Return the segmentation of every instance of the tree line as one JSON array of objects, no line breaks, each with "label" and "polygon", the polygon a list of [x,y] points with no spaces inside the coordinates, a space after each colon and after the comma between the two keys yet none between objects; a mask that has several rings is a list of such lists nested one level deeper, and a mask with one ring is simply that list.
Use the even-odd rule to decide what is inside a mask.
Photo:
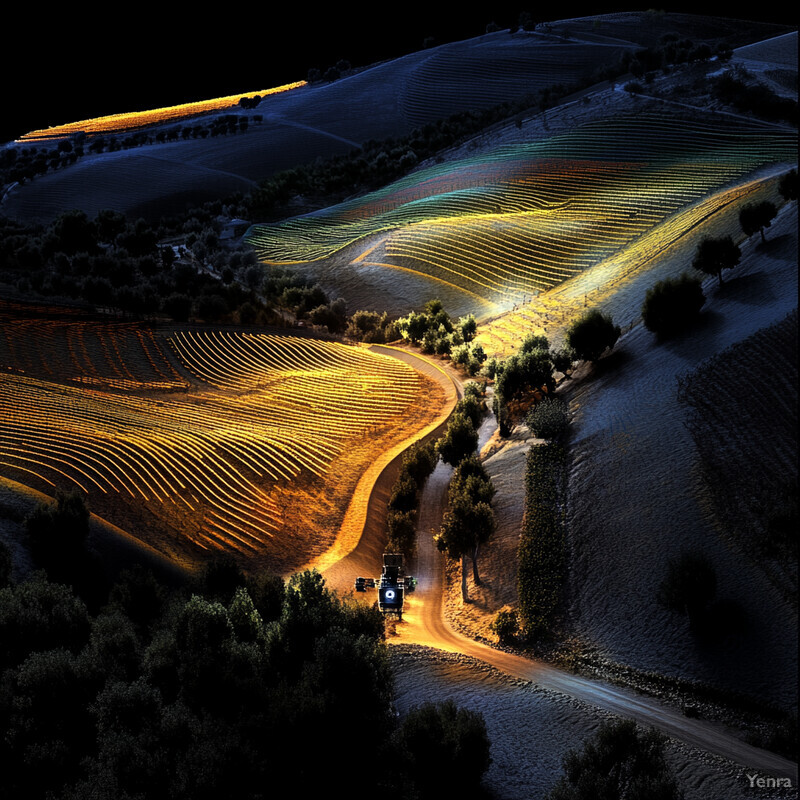
[{"label": "tree line", "polygon": [[108,580],[97,562],[74,570],[86,557],[87,512],[80,495],[63,495],[57,503],[36,509],[24,523],[39,571],[15,583],[7,548],[0,542],[0,712],[4,796],[12,800],[75,800],[89,796],[118,800],[151,797],[198,799],[222,796],[256,800],[274,792],[305,792],[307,765],[326,781],[343,775],[366,791],[397,792],[415,800],[436,797],[445,783],[464,792],[475,792],[491,760],[484,717],[450,702],[422,704],[398,719],[394,711],[392,670],[384,635],[383,618],[377,608],[340,600],[314,570],[297,574],[287,581],[268,573],[246,574],[228,557],[214,558],[194,577],[170,584],[142,565],[134,565]]}]

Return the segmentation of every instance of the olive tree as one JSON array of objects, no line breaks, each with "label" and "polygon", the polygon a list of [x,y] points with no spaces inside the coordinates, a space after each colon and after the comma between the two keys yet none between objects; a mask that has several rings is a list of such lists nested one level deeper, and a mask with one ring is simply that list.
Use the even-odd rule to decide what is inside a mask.
[{"label": "olive tree", "polygon": [[698,246],[692,265],[696,269],[705,274],[717,277],[722,287],[722,270],[727,269],[732,269],[738,264],[741,257],[741,251],[729,235],[725,237],[717,238],[705,237]]},{"label": "olive tree", "polygon": [[741,210],[739,216],[739,222],[742,229],[746,236],[750,236],[760,231],[762,242],[766,240],[764,229],[770,226],[772,221],[777,215],[777,209],[774,204],[768,201],[762,201],[757,203],[747,204]]},{"label": "olive tree", "polygon": [[686,329],[698,317],[700,310],[705,302],[701,281],[684,273],[678,278],[670,278],[658,282],[648,290],[642,308],[642,316],[645,327],[660,336],[669,337]]},{"label": "olive tree", "polygon": [[591,309],[584,314],[570,325],[566,334],[567,347],[573,351],[577,359],[596,362],[605,351],[613,348],[621,334],[621,328],[614,324],[611,316],[596,309]]}]

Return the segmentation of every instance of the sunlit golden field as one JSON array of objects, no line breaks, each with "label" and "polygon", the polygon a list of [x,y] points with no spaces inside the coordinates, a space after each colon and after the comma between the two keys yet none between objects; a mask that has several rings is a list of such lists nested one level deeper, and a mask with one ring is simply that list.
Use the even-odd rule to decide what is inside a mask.
[{"label": "sunlit golden field", "polygon": [[270,89],[187,103],[150,110],[119,113],[55,126],[29,132],[20,137],[19,141],[25,141],[66,137],[79,133],[90,135],[105,135],[122,133],[153,125],[179,121],[202,114],[222,111],[226,109],[236,107],[241,99],[259,95],[263,97],[288,91],[305,85],[305,81],[300,81]]},{"label": "sunlit golden field", "polygon": [[411,437],[436,416],[443,392],[432,381],[399,360],[341,343],[259,333],[182,330],[154,334],[144,326],[93,322],[5,319],[0,340],[0,417],[0,474],[52,495],[58,489],[85,491],[92,510],[179,562],[191,563],[205,554],[224,551],[240,556],[252,566],[267,563],[274,569],[289,568],[331,545],[359,477],[379,452]]}]

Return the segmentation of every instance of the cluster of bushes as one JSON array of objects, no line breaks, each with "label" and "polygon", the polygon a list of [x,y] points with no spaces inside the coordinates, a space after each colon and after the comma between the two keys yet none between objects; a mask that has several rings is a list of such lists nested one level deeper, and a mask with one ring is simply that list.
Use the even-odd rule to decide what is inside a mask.
[{"label": "cluster of bushes", "polygon": [[540,640],[552,634],[561,605],[567,565],[565,529],[566,454],[562,444],[553,441],[532,446],[528,452],[525,476],[525,505],[524,518],[518,550],[518,576],[519,624],[526,636],[534,640]]},{"label": "cluster of bushes", "polygon": [[728,44],[719,44],[715,50],[705,42],[697,43],[687,38],[682,38],[675,34],[665,34],[658,45],[637,50],[633,52],[626,50],[620,58],[620,71],[629,72],[638,78],[657,71],[668,71],[671,66],[687,63],[695,63],[705,61],[715,57],[722,61],[728,61],[732,55],[732,50]]},{"label": "cluster of bushes", "polygon": [[508,436],[516,419],[535,402],[552,393],[555,389],[554,369],[566,374],[575,356],[569,349],[551,350],[548,339],[543,335],[528,334],[516,352],[504,360],[490,359],[485,368],[486,375],[495,380],[493,407],[501,436]]},{"label": "cluster of bushes", "polygon": [[471,382],[464,386],[464,397],[458,401],[450,418],[445,432],[436,443],[436,454],[446,464],[455,467],[463,460],[475,452],[478,442],[478,428],[482,417],[485,412],[485,402],[482,389],[477,383]]},{"label": "cluster of bushes", "polygon": [[798,117],[798,104],[796,100],[778,95],[768,87],[753,80],[751,75],[745,70],[739,67],[735,73],[729,70],[711,80],[710,85],[712,95],[717,99],[743,113],[749,113],[761,119],[772,121],[786,121],[796,125]]},{"label": "cluster of bushes", "polygon": [[394,320],[390,318],[387,312],[380,313],[372,311],[362,310],[355,312],[348,320],[344,335],[351,339],[367,343],[376,343],[381,344],[395,341],[400,338],[400,333]]},{"label": "cluster of bushes", "polygon": [[321,774],[340,774],[341,765],[352,761],[352,738],[335,735],[345,720],[355,719],[370,735],[359,746],[358,785],[368,791],[402,791],[407,797],[433,797],[443,774],[456,779],[461,789],[475,791],[489,763],[489,743],[482,715],[447,704],[427,704],[398,719],[393,712],[393,679],[385,643],[383,618],[377,608],[340,601],[317,572],[303,572],[286,581],[267,574],[245,576],[231,560],[220,559],[183,584],[172,587],[141,566],[122,571],[93,610],[67,583],[55,583],[42,571],[15,585],[5,569],[0,574],[0,721],[4,795],[10,799],[160,797],[190,800],[235,795],[240,798],[263,798],[265,785],[278,792],[295,791],[300,780],[297,753],[306,753]]},{"label": "cluster of bushes", "polygon": [[175,125],[155,131],[151,129],[133,130],[127,133],[89,136],[82,132],[60,140],[53,146],[22,144],[0,150],[0,184],[26,183],[48,172],[73,164],[88,153],[116,152],[152,144],[233,134],[247,131],[251,121],[257,123],[263,121],[263,115],[255,115],[251,118],[240,114],[224,114],[213,118],[206,123]]},{"label": "cluster of bushes", "polygon": [[43,145],[31,146],[14,146],[0,149],[0,186],[15,183],[24,183],[32,180],[36,177],[69,165],[74,163],[84,155],[83,141],[79,139],[74,143],[68,140],[62,140],[57,145],[48,147]]},{"label": "cluster of bushes", "polygon": [[[241,212],[239,206],[213,202],[180,216],[162,219],[157,226],[140,219],[131,222],[118,212],[104,209],[92,220],[82,211],[64,212],[47,226],[24,224],[0,217],[0,256],[3,262],[3,278],[24,295],[84,301],[100,308],[139,318],[169,317],[180,323],[194,318],[209,322],[286,325],[288,316],[306,320],[335,334],[343,333],[349,322],[345,301],[329,298],[323,289],[302,272],[274,267],[267,273],[250,246],[225,242],[222,237],[222,221]],[[385,314],[376,320],[372,341],[379,341],[382,336],[398,338]],[[165,241],[182,242],[178,245],[161,244]]]},{"label": "cluster of bushes", "polygon": [[307,83],[312,84],[323,82],[330,83],[339,79],[351,71],[352,67],[351,63],[345,59],[340,59],[336,64],[328,67],[323,70],[319,68],[315,67],[309,69],[307,75]]},{"label": "cluster of bushes", "polygon": [[266,301],[271,305],[287,310],[299,320],[309,320],[313,325],[326,326],[331,333],[341,333],[348,324],[346,302],[340,298],[331,300],[322,287],[303,273],[295,270],[278,267],[270,267],[265,279],[263,268],[259,266],[257,276],[260,288]]},{"label": "cluster of bushes", "polygon": [[[486,375],[495,380],[494,412],[497,418],[501,437],[509,435],[513,425],[532,405],[552,396],[555,389],[554,371],[560,371],[566,378],[575,360],[586,360],[595,361],[616,343],[621,331],[609,315],[594,309],[583,314],[568,327],[565,338],[565,347],[552,349],[546,336],[534,334],[527,335],[516,353],[504,360],[493,358],[488,361],[485,368]],[[557,409],[551,405],[547,409]]]},{"label": "cluster of bushes", "polygon": [[444,434],[436,443],[436,456],[454,469],[448,492],[448,505],[439,531],[434,538],[438,549],[453,558],[462,558],[462,599],[468,603],[466,555],[471,555],[475,584],[480,585],[477,561],[479,547],[491,536],[495,529],[495,521],[491,503],[495,490],[488,475],[476,454],[478,439],[477,429],[486,410],[484,391],[477,383],[471,382],[465,385],[463,398],[457,403]]},{"label": "cluster of bushes", "polygon": [[416,553],[416,520],[418,509],[419,497],[425,482],[435,468],[438,460],[434,442],[421,443],[417,442],[408,449],[402,459],[400,473],[392,489],[388,503],[387,521],[389,534],[387,548],[387,552],[402,553],[408,562]]},{"label": "cluster of bushes", "polygon": [[163,314],[181,322],[193,316],[205,320],[265,321],[270,316],[258,293],[263,273],[251,249],[222,249],[219,242],[219,233],[212,222],[201,223],[196,217],[189,218],[182,233],[184,243],[179,256],[172,246],[158,244],[170,235],[163,226],[155,227],[141,219],[131,222],[118,212],[102,211],[92,220],[82,211],[64,212],[47,226],[23,225],[0,218],[0,256],[3,260],[5,281],[14,284],[20,293],[88,302],[98,308],[112,309],[127,315],[150,318]]},{"label": "cluster of bushes", "polygon": [[436,466],[440,458],[446,463],[456,468],[476,450],[478,439],[477,429],[486,410],[482,389],[477,383],[471,382],[464,386],[464,397],[457,402],[444,435],[435,442],[415,443],[403,456],[400,473],[392,489],[388,505],[388,527],[389,533],[388,552],[402,552],[407,559],[413,557],[416,551],[416,520],[420,493],[425,482]]},{"label": "cluster of bushes", "polygon": [[427,303],[422,312],[412,312],[407,316],[397,320],[394,325],[404,339],[420,346],[424,353],[449,357],[452,362],[462,368],[471,376],[476,375],[486,360],[486,355],[481,345],[472,342],[478,329],[476,321],[472,314],[453,321],[445,310],[440,300],[434,299]]}]

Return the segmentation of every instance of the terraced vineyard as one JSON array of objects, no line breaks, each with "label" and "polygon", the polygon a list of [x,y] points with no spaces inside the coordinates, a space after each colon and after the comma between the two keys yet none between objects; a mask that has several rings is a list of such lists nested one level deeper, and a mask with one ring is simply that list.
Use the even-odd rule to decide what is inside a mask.
[{"label": "terraced vineyard", "polygon": [[5,370],[18,374],[42,377],[50,381],[88,387],[127,391],[182,391],[188,389],[189,383],[175,368],[162,344],[149,328],[137,323],[110,323],[64,320],[20,319],[4,316],[0,306],[0,362]]},{"label": "terraced vineyard", "polygon": [[29,132],[20,137],[19,141],[28,141],[69,137],[77,133],[84,133],[88,135],[107,135],[118,134],[158,124],[177,122],[192,117],[236,107],[241,99],[259,95],[263,97],[288,91],[305,85],[305,80],[265,90],[240,94],[143,111],[127,112],[74,122]]},{"label": "terraced vineyard", "polygon": [[[253,225],[247,237],[267,264],[305,264],[326,259],[353,245],[351,264],[404,268],[489,300],[501,309],[531,298],[607,259],[683,210],[766,166],[792,162],[796,158],[794,133],[736,119],[709,121],[650,113],[605,119],[541,141],[503,147],[474,157],[417,171],[387,188],[322,212],[270,225]],[[379,233],[382,240],[358,252],[359,241]]]},{"label": "terraced vineyard", "polygon": [[[91,509],[177,560],[192,562],[202,552],[224,550],[247,558],[250,564],[269,563],[273,568],[290,567],[331,544],[360,474],[381,450],[415,434],[436,414],[438,395],[432,381],[399,360],[339,343],[264,334],[178,330],[163,338],[134,325],[29,320],[6,324],[0,344],[0,474],[52,495],[57,488],[78,488],[87,494]],[[419,409],[422,395],[429,400]]]}]

